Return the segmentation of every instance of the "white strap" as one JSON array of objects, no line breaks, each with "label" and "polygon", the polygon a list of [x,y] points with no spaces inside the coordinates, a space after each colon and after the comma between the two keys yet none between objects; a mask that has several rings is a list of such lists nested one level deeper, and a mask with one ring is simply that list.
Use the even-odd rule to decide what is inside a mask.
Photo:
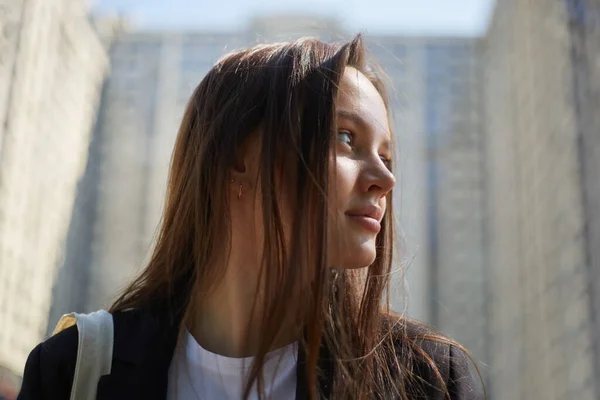
[{"label": "white strap", "polygon": [[53,334],[55,334],[77,323],[78,333],[78,348],[75,372],[70,400],[96,400],[97,385],[101,376],[110,374],[111,370],[114,338],[114,329],[112,315],[103,309],[89,314],[79,314],[75,313],[64,315],[59,322]]}]

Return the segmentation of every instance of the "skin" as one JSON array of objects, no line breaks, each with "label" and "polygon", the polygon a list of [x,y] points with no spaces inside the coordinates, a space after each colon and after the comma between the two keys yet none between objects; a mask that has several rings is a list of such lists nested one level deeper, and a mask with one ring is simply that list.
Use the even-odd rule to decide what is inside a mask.
[{"label": "skin", "polygon": [[[381,221],[386,208],[386,196],[395,184],[395,178],[388,168],[387,162],[391,158],[390,131],[387,111],[382,98],[368,79],[356,69],[348,67],[344,72],[336,101],[338,133],[333,145],[330,187],[331,217],[329,234],[331,247],[329,251],[333,267],[352,269],[366,267],[376,259],[377,220]],[[223,267],[226,274],[211,293],[198,304],[197,313],[188,329],[200,345],[209,351],[229,357],[247,357],[255,354],[260,334],[257,324],[253,322],[251,308],[257,292],[260,263],[260,244],[262,240],[260,200],[256,194],[260,192],[260,187],[255,185],[259,164],[259,133],[251,137],[243,147],[232,172],[231,195],[231,212],[232,228],[231,251]],[[290,211],[293,206],[293,199],[288,199],[282,185],[278,185],[284,230],[289,230]],[[274,348],[281,347],[298,339],[296,329],[284,330],[275,341]],[[292,177],[283,169],[280,176],[283,182],[289,182]],[[370,216],[363,215],[369,210]],[[239,200],[240,184],[242,188]]]}]

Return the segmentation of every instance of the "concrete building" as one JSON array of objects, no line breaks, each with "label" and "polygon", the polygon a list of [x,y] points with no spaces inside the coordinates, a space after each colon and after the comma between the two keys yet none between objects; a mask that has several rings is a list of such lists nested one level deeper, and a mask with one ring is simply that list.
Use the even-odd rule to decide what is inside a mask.
[{"label": "concrete building", "polygon": [[[597,109],[597,66],[582,77],[578,69],[590,64],[575,66],[573,60],[573,32],[569,29],[577,10],[572,1],[506,0],[497,3],[486,39],[484,57],[486,125],[486,145],[489,198],[489,230],[491,366],[490,396],[495,399],[598,399],[597,345],[598,335],[593,299],[598,297],[597,240],[597,202],[597,169],[588,169],[598,162],[598,141],[597,116],[591,117],[590,112]],[[598,59],[597,45],[585,30],[574,40],[582,45],[575,54],[586,54],[586,61]],[[580,145],[595,145],[595,152]],[[588,11],[585,15],[599,15],[595,12]]]},{"label": "concrete building", "polygon": [[[102,148],[103,138],[99,132],[93,132],[87,151],[87,162],[83,173],[78,180],[75,199],[72,206],[68,230],[62,250],[63,254],[52,290],[52,302],[48,319],[47,334],[51,334],[61,316],[67,313],[76,311],[81,312],[86,306],[90,284],[90,270],[93,253],[96,225],[95,227],[99,193],[98,183],[101,172]],[[105,49],[109,51],[115,36],[128,29],[127,23],[123,19],[114,17],[94,18],[92,22]],[[101,99],[96,115],[102,114],[105,104]]]},{"label": "concrete building", "polygon": [[0,155],[2,152],[2,146],[5,129],[5,122],[9,100],[11,96],[11,82],[15,73],[15,62],[20,33],[20,24],[25,3],[20,0],[15,0],[11,1],[4,1],[0,6],[0,25],[2,28],[2,35],[0,35],[0,135]]},{"label": "concrete building", "polygon": [[422,102],[425,108],[425,135],[427,142],[428,182],[428,228],[430,267],[428,276],[431,314],[429,320],[434,326],[466,346],[478,362],[485,363],[489,362],[487,351],[487,312],[484,216],[485,198],[483,144],[482,100],[479,55],[479,38],[429,40],[424,47],[424,62],[422,70],[425,76],[426,94]]},{"label": "concrete building", "polygon": [[600,23],[600,0],[577,0],[566,2],[569,17],[571,58],[573,71],[575,113],[578,123],[578,144],[583,194],[586,248],[586,262],[588,269],[588,287],[591,303],[590,317],[592,318],[593,330],[592,336],[597,339],[593,340],[594,370],[593,380],[596,384],[596,393],[600,395],[600,180],[597,175],[600,170],[600,116],[597,112],[600,108],[600,31],[597,27]]},{"label": "concrete building", "polygon": [[0,153],[0,327],[0,364],[17,374],[21,374],[27,354],[45,335],[51,299],[51,289],[62,254],[62,248],[68,228],[77,180],[83,172],[102,81],[108,65],[106,53],[87,18],[83,1],[49,0],[25,0],[13,2],[3,2],[2,18],[9,17],[10,23],[1,27],[10,33],[1,46],[13,53],[1,51],[2,65],[0,69],[0,116],[2,123]]}]

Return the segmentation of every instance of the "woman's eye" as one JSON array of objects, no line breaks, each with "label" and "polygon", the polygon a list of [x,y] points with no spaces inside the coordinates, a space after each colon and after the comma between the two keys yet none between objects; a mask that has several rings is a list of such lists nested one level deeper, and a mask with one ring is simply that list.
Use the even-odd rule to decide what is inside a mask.
[{"label": "woman's eye", "polygon": [[338,140],[342,143],[349,145],[347,146],[352,146],[352,133],[346,130],[340,130],[338,133]]},{"label": "woman's eye", "polygon": [[385,166],[390,170],[392,169],[392,160],[390,158],[383,156],[381,156],[381,159]]}]

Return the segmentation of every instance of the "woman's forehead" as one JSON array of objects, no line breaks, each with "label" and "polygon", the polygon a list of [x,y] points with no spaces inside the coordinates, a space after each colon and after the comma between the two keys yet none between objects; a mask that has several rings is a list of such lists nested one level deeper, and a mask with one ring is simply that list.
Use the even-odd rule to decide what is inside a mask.
[{"label": "woman's forehead", "polygon": [[358,116],[363,120],[374,128],[388,125],[388,112],[384,100],[372,82],[362,73],[356,69],[351,67],[347,67],[340,81],[339,88],[336,100],[336,108],[339,114],[353,114]]}]

